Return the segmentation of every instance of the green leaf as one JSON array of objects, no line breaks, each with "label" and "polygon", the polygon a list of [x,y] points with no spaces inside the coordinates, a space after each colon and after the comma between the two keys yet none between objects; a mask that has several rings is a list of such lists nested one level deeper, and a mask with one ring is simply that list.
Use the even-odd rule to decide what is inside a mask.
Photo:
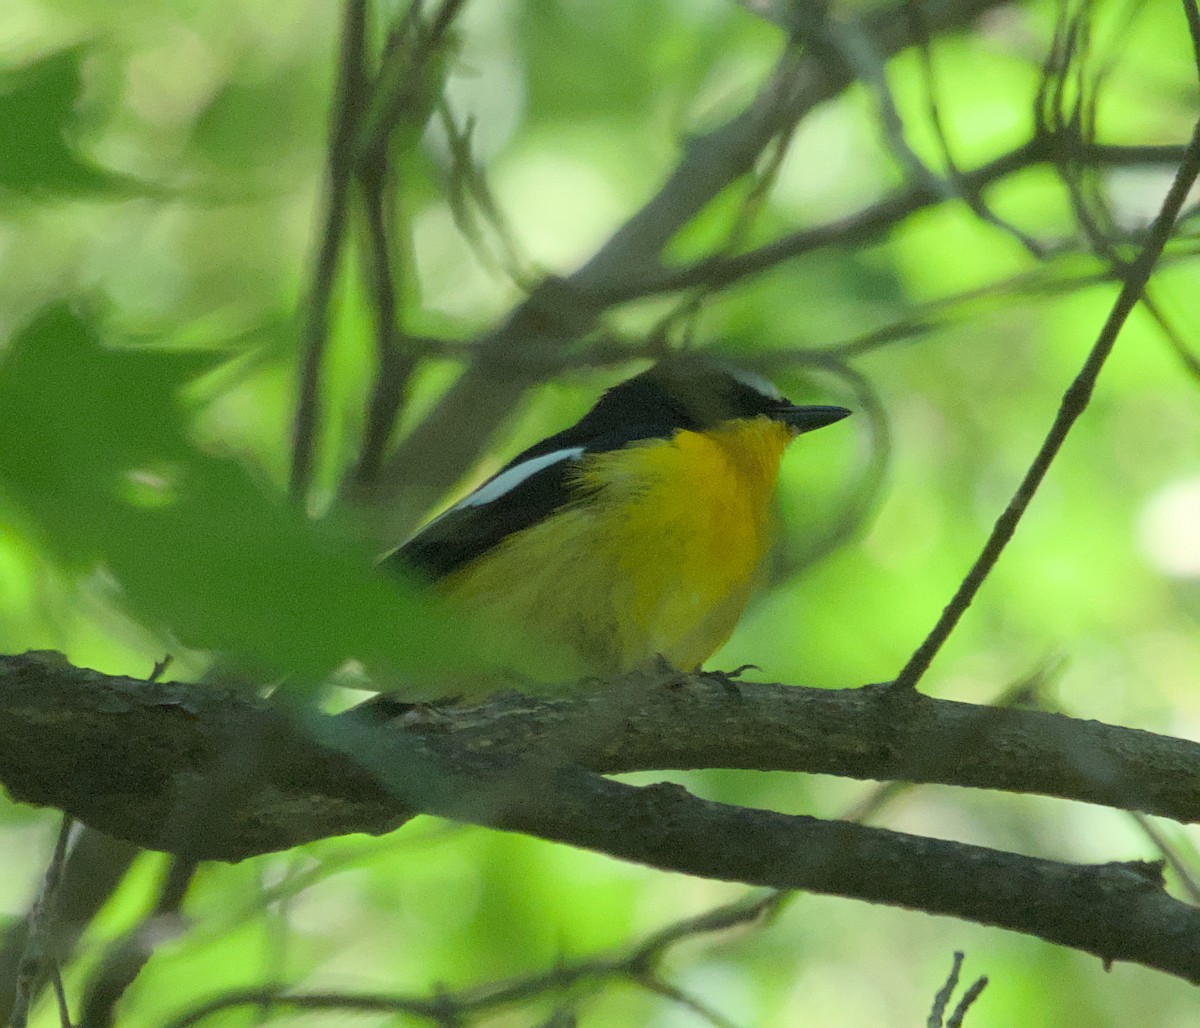
[{"label": "green leaf", "polygon": [[59,52],[0,78],[0,148],[0,188],[22,194],[39,193],[85,193],[127,185],[129,180],[105,171],[80,153],[74,141],[78,128],[77,107],[81,89],[80,69],[83,53],[77,48]]},{"label": "green leaf", "polygon": [[308,519],[266,488],[234,460],[202,453],[189,444],[179,392],[215,358],[191,353],[105,347],[93,327],[62,306],[47,312],[15,338],[0,367],[0,486],[64,564],[82,571],[103,566],[115,577],[129,610],[149,625],[170,631],[188,646],[234,653],[258,667],[313,679],[353,656],[387,669],[427,674],[443,654],[470,651],[457,630],[453,646],[445,640],[449,628],[424,596],[376,570],[372,554],[335,525]]}]

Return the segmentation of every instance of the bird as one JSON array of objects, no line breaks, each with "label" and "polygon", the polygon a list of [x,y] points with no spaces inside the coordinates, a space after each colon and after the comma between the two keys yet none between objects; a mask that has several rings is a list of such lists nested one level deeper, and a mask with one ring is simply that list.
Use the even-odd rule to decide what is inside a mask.
[{"label": "bird", "polygon": [[482,620],[547,660],[533,677],[604,678],[664,665],[685,673],[698,669],[731,635],[749,599],[770,544],[773,501],[784,448],[797,436],[842,420],[852,412],[842,406],[794,405],[762,376],[694,351],[676,352],[607,390],[577,423],[529,447],[383,559],[383,567],[426,582],[456,615]]}]

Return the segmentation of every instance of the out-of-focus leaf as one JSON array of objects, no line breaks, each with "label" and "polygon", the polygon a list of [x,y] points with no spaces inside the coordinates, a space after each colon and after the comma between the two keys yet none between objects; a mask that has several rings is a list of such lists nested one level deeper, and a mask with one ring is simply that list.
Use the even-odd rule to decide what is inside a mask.
[{"label": "out-of-focus leaf", "polygon": [[232,652],[274,671],[315,676],[354,656],[380,667],[426,673],[444,652],[463,653],[461,633],[447,646],[445,627],[427,602],[406,601],[405,586],[376,571],[371,554],[329,525],[310,521],[254,480],[238,462],[201,453],[188,444],[177,393],[212,357],[105,347],[92,327],[61,306],[44,314],[14,340],[0,365],[0,487],[27,516],[62,562],[81,570],[103,565],[114,575],[132,612],[150,625],[171,629],[188,646]]},{"label": "out-of-focus leaf", "polygon": [[78,122],[76,107],[81,89],[80,74],[82,51],[77,48],[58,52],[24,68],[0,76],[0,189],[21,193],[86,193],[128,186],[128,180],[105,171],[82,155],[72,141]]},{"label": "out-of-focus leaf", "polygon": [[[325,110],[305,103],[306,96],[294,89],[285,89],[280,85],[288,70],[302,76],[305,69],[283,69],[277,76],[265,80],[231,81],[218,92],[197,119],[192,131],[192,142],[207,159],[236,168],[259,167],[297,158],[319,135],[319,127],[324,124]],[[308,155],[310,160],[319,160],[320,154]]]}]

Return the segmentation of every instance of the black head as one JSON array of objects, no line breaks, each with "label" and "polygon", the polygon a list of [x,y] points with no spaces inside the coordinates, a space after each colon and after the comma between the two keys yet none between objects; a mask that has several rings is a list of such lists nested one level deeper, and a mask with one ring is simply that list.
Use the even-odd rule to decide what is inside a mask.
[{"label": "black head", "polygon": [[634,424],[656,428],[664,436],[679,430],[705,431],[728,421],[766,417],[786,424],[797,434],[834,423],[852,412],[839,406],[795,406],[768,381],[752,373],[696,355],[686,354],[665,358],[650,369],[609,389],[576,428],[599,433]]}]

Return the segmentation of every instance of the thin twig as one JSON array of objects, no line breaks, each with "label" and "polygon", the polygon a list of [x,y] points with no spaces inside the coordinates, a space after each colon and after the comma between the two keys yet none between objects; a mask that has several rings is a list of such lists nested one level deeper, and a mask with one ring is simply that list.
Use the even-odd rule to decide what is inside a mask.
[{"label": "thin twig", "polygon": [[1200,384],[1200,356],[1189,347],[1182,334],[1171,322],[1154,296],[1148,292],[1143,299],[1144,306],[1154,319],[1166,339],[1171,350],[1178,359],[1186,373]]},{"label": "thin twig", "polygon": [[373,481],[383,460],[389,436],[399,416],[408,383],[416,366],[416,357],[400,324],[398,301],[399,271],[390,236],[389,196],[391,183],[391,170],[384,153],[380,152],[358,169],[357,176],[363,201],[368,242],[370,285],[374,308],[376,341],[376,372],[368,407],[361,448],[352,476],[355,486],[360,487]]},{"label": "thin twig", "polygon": [[[874,96],[878,117],[885,142],[908,179],[923,186],[944,201],[957,198],[951,185],[923,162],[908,142],[906,130],[887,78],[887,64],[860,23],[854,20],[842,21],[822,16],[816,23],[816,31],[838,51]],[[919,49],[927,52],[929,40],[929,27],[923,20],[915,26],[914,36]]]},{"label": "thin twig", "polygon": [[935,996],[931,1011],[927,1021],[927,1028],[943,1028],[945,1011],[957,986],[964,957],[963,951],[956,951],[953,955],[952,967],[943,985]]},{"label": "thin twig", "polygon": [[313,476],[315,447],[320,420],[320,383],[323,358],[328,335],[328,317],[334,283],[349,214],[349,196],[354,156],[353,144],[357,130],[364,90],[365,28],[367,0],[346,0],[340,49],[339,76],[331,118],[332,124],[328,163],[328,179],[322,219],[322,234],[300,338],[302,361],[296,411],[294,416],[289,492],[294,502],[304,503]]},{"label": "thin twig", "polygon": [[925,6],[927,0],[908,0],[907,5],[914,23],[914,33],[920,41],[918,48],[926,103],[926,112],[946,168],[946,178],[951,188],[951,194],[963,200],[977,217],[1011,236],[1035,259],[1044,260],[1047,255],[1046,247],[1037,239],[1001,217],[987,204],[981,193],[967,188],[966,182],[953,154],[937,95],[937,78],[934,64],[932,27],[929,22]]},{"label": "thin twig", "polygon": [[[457,228],[485,270],[502,275],[524,292],[530,292],[544,273],[532,267],[529,258],[523,253],[507,217],[495,197],[484,168],[475,158],[472,147],[475,119],[469,116],[462,128],[458,125],[447,97],[443,96],[438,101],[437,115],[445,137],[450,159],[450,167],[447,179],[447,202]],[[481,220],[492,233],[497,251],[492,253]]]},{"label": "thin twig", "polygon": [[[761,170],[756,173],[720,246],[714,249],[712,256],[716,258],[727,257],[735,253],[744,245],[761,213],[776,181],[795,135],[796,125],[792,124],[785,127],[773,141]],[[697,318],[715,291],[706,284],[702,283],[685,295],[658,323],[648,334],[659,353],[667,351],[669,338],[674,334],[675,326],[683,326],[681,334],[685,344],[691,343]]]},{"label": "thin twig", "polygon": [[[70,960],[77,942],[88,926],[119,885],[139,850],[130,843],[121,842],[81,825],[73,836],[58,893],[54,935],[54,954],[59,964],[64,965]],[[16,980],[27,944],[33,910],[7,927],[0,949],[0,1024],[8,1024],[16,991]],[[39,991],[36,987],[29,1006],[36,1004]]]},{"label": "thin twig", "polygon": [[[74,820],[64,813],[54,850],[48,865],[39,894],[29,912],[26,944],[16,979],[15,996],[9,1023],[11,1028],[23,1028],[27,1023],[32,999],[36,995],[39,981],[45,973],[47,961],[54,964],[53,976],[57,976],[53,942],[58,892],[61,882]],[[65,1009],[65,998],[61,1001],[60,1010]]]},{"label": "thin twig", "polygon": [[963,952],[957,950],[953,956],[952,968],[945,983],[936,996],[927,1023],[927,1028],[961,1028],[966,1013],[978,998],[988,983],[986,975],[976,979],[963,995],[948,1019],[944,1015],[958,983],[964,956]]},{"label": "thin twig", "polygon": [[420,4],[412,4],[391,33],[372,90],[372,99],[354,146],[354,178],[359,187],[365,215],[370,286],[376,321],[376,373],[371,392],[360,452],[347,486],[355,493],[369,487],[379,474],[392,430],[399,419],[412,374],[417,364],[419,349],[405,334],[401,309],[402,269],[393,239],[397,205],[395,169],[389,157],[397,136],[404,145],[415,145],[421,129],[440,102],[441,88],[432,87],[436,63],[446,49],[448,32],[464,0],[445,0],[427,28],[420,19]]},{"label": "thin twig", "polygon": [[61,971],[56,961],[51,970],[51,981],[60,1020],[60,1028],[72,1028],[68,1002],[62,978]]},{"label": "thin twig", "polygon": [[1182,0],[1183,7],[1193,47],[1198,76],[1200,76],[1200,10],[1194,0]]},{"label": "thin twig", "polygon": [[422,24],[416,4],[409,11],[408,16],[393,34],[383,58],[368,108],[364,114],[354,147],[356,153],[367,154],[383,150],[397,127],[408,118],[415,107],[433,108],[437,96],[428,96],[426,77],[432,60],[438,56],[455,19],[465,4],[465,0],[445,0],[426,27]]},{"label": "thin twig", "polygon": [[[641,269],[641,274],[620,277],[588,291],[588,299],[596,303],[615,304],[704,285],[715,289],[768,270],[785,261],[831,246],[849,247],[869,242],[909,217],[940,202],[941,196],[921,183],[912,183],[852,214],[790,234],[739,255],[726,258],[707,258],[679,268]],[[1064,149],[1071,149],[1077,161],[1106,166],[1177,164],[1183,157],[1183,147],[1173,146],[1084,145],[1070,135],[1046,133],[1035,137],[971,171],[962,173],[962,190],[967,195],[978,194],[989,185],[1037,165],[1055,161]]]},{"label": "thin twig", "polygon": [[1085,363],[1063,397],[1060,408],[1042,446],[1004,512],[999,517],[981,553],[934,626],[896,678],[896,689],[914,689],[963,615],[1006,546],[1071,429],[1086,408],[1098,377],[1127,318],[1138,302],[1200,170],[1200,122],[1197,122],[1180,166],[1140,254],[1130,266],[1127,278]]},{"label": "thin twig", "polygon": [[946,1024],[946,1028],[962,1028],[966,1013],[979,997],[989,982],[988,976],[981,976],[966,990]]},{"label": "thin twig", "polygon": [[176,920],[197,867],[196,861],[174,856],[167,869],[154,908],[136,926],[109,949],[89,985],[80,1022],[88,1028],[105,1028],[115,1023],[114,1015],[116,1005],[150,958],[156,945],[169,933],[163,930],[164,925]]},{"label": "thin twig", "polygon": [[638,979],[638,983],[644,988],[657,995],[692,1013],[715,1028],[737,1028],[736,1024],[706,1003],[675,985],[656,975],[652,975],[644,978]]},{"label": "thin twig", "polygon": [[454,992],[440,990],[429,996],[395,994],[289,993],[282,983],[228,992],[188,1011],[169,1023],[169,1028],[188,1028],[218,1012],[240,1006],[271,1004],[277,1007],[305,1010],[350,1010],[409,1014],[439,1024],[459,1024],[464,1017],[519,1004],[553,992],[566,992],[585,983],[616,978],[626,980],[703,1013],[716,1024],[729,1024],[719,1015],[653,975],[653,969],[670,948],[681,941],[763,921],[781,904],[782,894],[771,891],[754,894],[663,928],[638,945],[622,953],[557,966],[546,972]]},{"label": "thin twig", "polygon": [[[1066,152],[1055,163],[1060,176],[1068,191],[1076,219],[1093,252],[1108,265],[1110,277],[1123,280],[1128,271],[1129,261],[1117,248],[1118,234],[1114,218],[1099,188],[1086,173],[1088,169],[1069,159]],[[1078,123],[1085,138],[1090,140],[1093,135],[1098,82],[1111,73],[1115,57],[1087,83],[1081,70],[1090,44],[1086,22],[1074,33],[1081,37],[1072,53],[1061,55],[1053,66],[1048,65],[1045,73],[1066,80],[1070,70],[1070,60],[1076,63],[1078,84],[1074,112],[1069,118],[1057,109],[1048,109],[1045,101],[1039,108],[1041,117],[1050,121],[1049,131],[1063,131],[1068,122]],[[1143,305],[1159,326],[1171,349],[1190,376],[1200,380],[1200,360],[1170,323],[1148,285],[1142,296]],[[1200,54],[1200,34],[1195,5],[1185,0],[1184,5],[1194,46]],[[1142,9],[1135,4],[1127,13],[1128,22]]]}]

